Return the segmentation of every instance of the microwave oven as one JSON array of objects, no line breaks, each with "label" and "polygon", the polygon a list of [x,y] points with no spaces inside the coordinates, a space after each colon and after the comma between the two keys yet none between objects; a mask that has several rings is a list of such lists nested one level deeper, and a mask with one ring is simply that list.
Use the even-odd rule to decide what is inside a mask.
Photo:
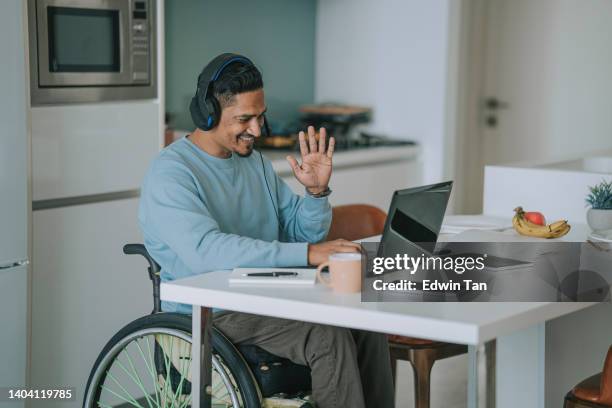
[{"label": "microwave oven", "polygon": [[156,19],[155,0],[28,0],[28,17],[30,54],[31,98],[33,106],[40,105],[157,98],[156,35]]}]

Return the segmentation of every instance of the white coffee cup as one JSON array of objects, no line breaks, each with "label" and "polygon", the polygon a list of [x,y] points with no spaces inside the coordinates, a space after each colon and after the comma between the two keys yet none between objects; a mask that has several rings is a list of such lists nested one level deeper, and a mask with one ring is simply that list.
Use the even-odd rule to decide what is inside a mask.
[{"label": "white coffee cup", "polygon": [[[340,293],[355,293],[361,291],[361,285],[362,255],[359,253],[335,253],[330,255],[328,261],[318,266],[317,271],[317,280],[329,287],[335,292]],[[322,269],[328,265],[330,273],[330,278],[324,278],[321,274]]]}]

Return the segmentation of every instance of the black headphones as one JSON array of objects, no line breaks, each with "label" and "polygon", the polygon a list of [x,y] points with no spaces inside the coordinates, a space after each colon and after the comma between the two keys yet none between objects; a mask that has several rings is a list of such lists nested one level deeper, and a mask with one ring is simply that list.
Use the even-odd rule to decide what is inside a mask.
[{"label": "black headphones", "polygon": [[219,122],[221,115],[221,107],[213,92],[213,84],[219,77],[225,68],[231,64],[237,62],[241,62],[247,65],[254,65],[251,60],[241,55],[230,53],[224,53],[214,58],[203,70],[199,76],[196,93],[192,99],[190,105],[190,111],[193,122],[199,128],[206,131],[213,129]]}]

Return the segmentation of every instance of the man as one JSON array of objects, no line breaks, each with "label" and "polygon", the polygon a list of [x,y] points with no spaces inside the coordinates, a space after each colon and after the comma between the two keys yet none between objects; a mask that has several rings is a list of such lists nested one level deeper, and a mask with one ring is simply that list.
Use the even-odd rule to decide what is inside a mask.
[{"label": "man", "polygon": [[[249,60],[241,56],[221,55],[206,66],[198,80],[198,90],[191,104],[191,113],[197,128],[192,133],[163,150],[153,163],[143,183],[139,215],[147,249],[162,268],[161,278],[165,281],[216,270],[240,267],[272,267],[318,265],[334,252],[357,252],[360,246],[347,240],[324,241],[331,222],[331,209],[328,200],[334,145],[333,137],[326,146],[326,129],[321,129],[317,143],[314,128],[308,127],[308,137],[301,131],[299,135],[301,163],[291,156],[286,157],[296,178],[306,188],[304,197],[297,196],[275,173],[269,161],[253,149],[254,140],[261,135],[266,110],[261,74]],[[319,407],[393,407],[393,391],[387,341],[384,335],[234,312],[215,314],[214,324],[235,343],[247,342],[255,344],[272,353],[310,367],[312,375],[312,394]],[[163,310],[190,313],[192,309],[186,305],[163,303]]]}]

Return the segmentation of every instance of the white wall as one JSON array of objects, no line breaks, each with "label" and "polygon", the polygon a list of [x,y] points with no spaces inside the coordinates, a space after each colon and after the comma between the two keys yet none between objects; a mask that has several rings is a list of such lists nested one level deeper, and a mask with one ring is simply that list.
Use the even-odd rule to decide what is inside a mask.
[{"label": "white wall", "polygon": [[549,157],[559,156],[568,157],[583,153],[612,148],[612,82],[609,77],[612,66],[612,51],[609,46],[609,39],[612,35],[612,3],[604,0],[591,0],[587,2],[577,2],[570,0],[560,0],[547,7],[554,10],[551,24],[554,35],[550,45],[551,49],[551,83],[556,84],[550,90],[550,107],[547,113],[550,117],[551,128],[543,145],[550,149]]},{"label": "white wall", "polygon": [[315,100],[319,102],[334,101],[372,106],[375,110],[371,130],[399,138],[416,140],[422,144],[424,168],[424,182],[434,182],[443,179],[447,80],[449,0],[382,0],[374,2],[367,0],[317,0],[315,64]]}]

